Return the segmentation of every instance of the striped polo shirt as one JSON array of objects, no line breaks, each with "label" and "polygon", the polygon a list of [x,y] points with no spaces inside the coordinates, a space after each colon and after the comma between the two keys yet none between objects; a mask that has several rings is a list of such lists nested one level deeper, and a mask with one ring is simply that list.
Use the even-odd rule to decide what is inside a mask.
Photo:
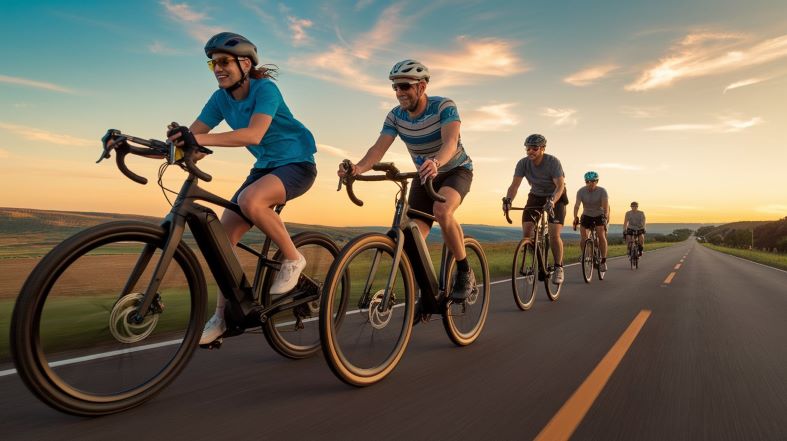
[{"label": "striped polo shirt", "polygon": [[[442,146],[441,130],[442,126],[454,121],[461,121],[455,104],[452,99],[440,97],[429,97],[425,112],[412,120],[407,111],[398,106],[391,110],[385,120],[381,133],[395,137],[399,135],[407,147],[415,165],[419,167],[427,159],[435,156]],[[461,166],[473,170],[472,161],[465,151],[460,137],[456,154],[446,163],[440,167],[439,174]]]}]

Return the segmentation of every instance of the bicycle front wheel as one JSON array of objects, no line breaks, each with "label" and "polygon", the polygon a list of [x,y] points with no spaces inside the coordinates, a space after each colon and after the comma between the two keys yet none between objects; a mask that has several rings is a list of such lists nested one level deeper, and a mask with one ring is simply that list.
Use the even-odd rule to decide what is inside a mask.
[{"label": "bicycle front wheel", "polygon": [[193,252],[182,243],[177,247],[148,313],[139,321],[133,320],[166,242],[167,231],[160,226],[134,221],[120,221],[97,226],[84,231],[61,243],[41,260],[25,282],[14,309],[11,328],[11,350],[20,377],[34,394],[51,407],[67,413],[86,416],[104,415],[129,409],[151,398],[176,377],[192,354],[200,335],[205,313],[206,287],[203,272]]},{"label": "bicycle front wheel", "polygon": [[590,283],[592,279],[593,275],[594,264],[593,259],[593,242],[589,239],[584,241],[582,248],[581,262],[583,278],[586,283]]},{"label": "bicycle front wheel", "polygon": [[[411,266],[406,254],[402,253],[398,265],[394,268],[395,242],[384,234],[372,233],[358,237],[346,245],[332,265],[327,277],[322,294],[319,325],[323,352],[330,368],[339,379],[354,386],[367,386],[382,380],[396,367],[403,355],[410,338],[414,316],[415,291]],[[388,287],[388,279],[393,273],[393,283]],[[386,287],[391,290],[386,299]]]},{"label": "bicycle front wheel", "polygon": [[537,274],[539,270],[536,257],[536,251],[532,243],[527,242],[523,239],[518,244],[514,254],[511,280],[514,299],[518,308],[523,311],[529,310],[534,305],[537,282]]},{"label": "bicycle front wheel", "polygon": [[[263,325],[264,335],[273,349],[280,354],[291,359],[301,359],[314,355],[320,348],[319,321],[320,297],[323,285],[332,262],[339,253],[339,249],[327,235],[314,232],[305,232],[293,236],[292,241],[300,253],[305,257],[307,264],[301,276],[308,278],[303,295],[312,299],[307,302],[299,304],[291,308],[287,308],[271,316]],[[268,271],[262,289],[263,304],[268,305],[281,296],[269,294],[275,271]],[[272,259],[280,262],[283,257],[279,250]],[[294,298],[295,303],[304,299]]]},{"label": "bicycle front wheel", "polygon": [[[458,346],[467,346],[476,340],[481,332],[488,314],[491,288],[487,258],[479,242],[475,238],[465,237],[464,241],[468,264],[475,275],[475,285],[471,293],[464,302],[460,303],[449,302],[443,316],[443,324],[450,339]],[[447,262],[448,268],[446,272],[446,292],[450,294],[456,271],[456,260],[452,255]]]}]

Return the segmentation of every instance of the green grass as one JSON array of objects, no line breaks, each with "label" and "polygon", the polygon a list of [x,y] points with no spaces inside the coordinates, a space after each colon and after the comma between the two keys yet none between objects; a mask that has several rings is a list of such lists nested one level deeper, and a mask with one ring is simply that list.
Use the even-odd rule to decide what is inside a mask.
[{"label": "green grass", "polygon": [[703,243],[704,246],[711,249],[739,257],[776,268],[787,270],[787,255],[754,250],[739,249],[720,246],[707,243]]}]

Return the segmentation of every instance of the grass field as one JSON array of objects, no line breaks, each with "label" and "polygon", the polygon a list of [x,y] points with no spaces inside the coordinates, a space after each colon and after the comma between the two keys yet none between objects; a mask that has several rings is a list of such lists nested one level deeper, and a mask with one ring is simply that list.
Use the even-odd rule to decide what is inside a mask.
[{"label": "grass field", "polygon": [[732,248],[718,246],[707,243],[703,243],[704,246],[711,249],[739,257],[759,263],[781,269],[787,270],[787,255],[782,254],[778,254],[761,251]]}]

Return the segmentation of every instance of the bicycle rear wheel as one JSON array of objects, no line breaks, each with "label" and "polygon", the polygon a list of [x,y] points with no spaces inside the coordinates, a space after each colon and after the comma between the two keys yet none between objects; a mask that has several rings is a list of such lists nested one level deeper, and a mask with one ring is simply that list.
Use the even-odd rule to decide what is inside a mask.
[{"label": "bicycle rear wheel", "polygon": [[594,261],[599,263],[596,266],[599,281],[603,281],[605,277],[606,271],[602,271],[601,268],[601,262],[600,249],[598,246],[594,246],[594,252],[595,254]]},{"label": "bicycle rear wheel", "polygon": [[[300,253],[306,258],[307,265],[300,276],[310,279],[304,286],[304,295],[314,298],[311,301],[282,311],[269,317],[263,326],[263,333],[273,349],[283,356],[294,359],[301,359],[314,355],[320,348],[319,323],[320,296],[323,285],[331,264],[339,253],[339,249],[327,235],[314,232],[305,232],[293,236],[292,241]],[[268,270],[266,275],[262,290],[262,305],[269,305],[281,296],[270,294],[270,287],[276,272]],[[283,258],[279,250],[272,259],[280,262]]]},{"label": "bicycle rear wheel", "polygon": [[11,351],[20,377],[31,391],[46,404],[63,412],[86,416],[97,416],[126,410],[150,399],[177,376],[191,356],[200,336],[205,314],[206,288],[204,276],[196,256],[183,243],[179,244],[149,311],[139,324],[132,320],[162,253],[168,234],[161,226],[133,221],[122,221],[100,225],[81,232],[60,244],[41,260],[25,282],[14,309],[11,328]]},{"label": "bicycle rear wheel", "polygon": [[593,243],[590,239],[586,239],[584,242],[582,247],[581,262],[583,278],[586,283],[590,283],[592,279],[593,275],[593,269],[594,264],[593,259]]},{"label": "bicycle rear wheel", "polygon": [[[396,366],[402,358],[410,338],[414,318],[415,290],[411,266],[406,254],[402,253],[398,266],[394,268],[394,257],[396,245],[391,238],[382,234],[372,233],[358,237],[346,245],[332,265],[325,282],[322,294],[319,325],[323,352],[330,368],[339,379],[353,386],[367,386],[384,379]],[[382,305],[391,270],[395,270],[388,305]]]},{"label": "bicycle rear wheel", "polygon": [[[481,332],[488,314],[491,288],[487,258],[479,242],[473,238],[465,237],[464,241],[468,264],[474,274],[476,283],[474,289],[463,303],[448,302],[446,310],[443,315],[443,324],[450,339],[458,346],[467,346],[476,340]],[[450,294],[456,271],[456,259],[451,255],[446,263],[448,267],[446,273],[446,292]]]},{"label": "bicycle rear wheel", "polygon": [[532,243],[529,243],[522,239],[517,246],[514,254],[511,280],[514,299],[518,308],[523,311],[529,310],[534,305],[537,282],[537,275],[539,270],[536,257],[536,251]]}]

